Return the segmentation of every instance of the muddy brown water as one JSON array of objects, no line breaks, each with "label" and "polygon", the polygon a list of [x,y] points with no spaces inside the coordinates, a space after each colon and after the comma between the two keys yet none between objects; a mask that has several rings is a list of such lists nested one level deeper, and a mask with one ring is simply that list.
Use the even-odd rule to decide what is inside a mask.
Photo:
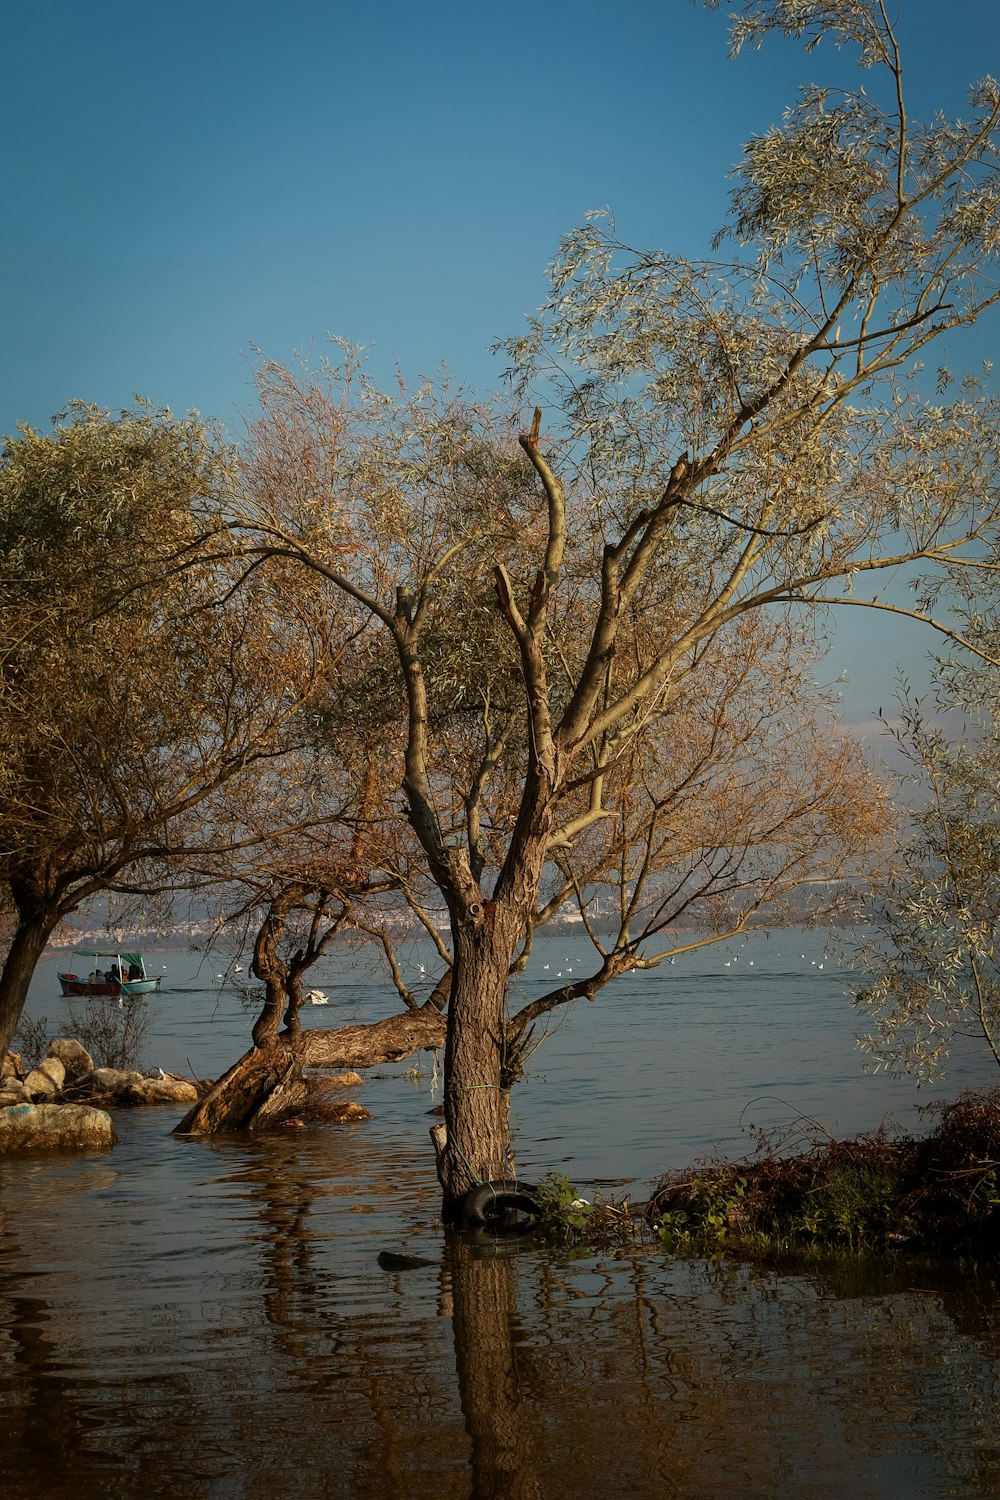
[{"label": "muddy brown water", "polygon": [[[427,1130],[434,1075],[427,1059],[417,1080],[390,1069],[359,1092],[375,1118],[361,1124],[203,1143],[170,1137],[177,1110],[122,1112],[113,1153],[79,1158],[42,1157],[0,1163],[0,1495],[16,1500],[101,1496],[268,1500],[272,1497],[695,1497],[967,1497],[1000,1495],[1000,1302],[995,1275],[983,1268],[837,1259],[809,1268],[670,1261],[654,1250],[573,1256],[533,1244],[445,1237],[435,1222],[436,1196]],[[661,1167],[682,1165],[717,1140],[729,1151],[745,1149],[740,1114],[769,1127],[808,1113],[841,1133],[872,1127],[888,1110],[912,1129],[914,1090],[863,1075],[836,970],[816,936],[798,934],[700,958],[623,986],[603,1004],[579,1007],[536,1057],[536,1073],[514,1096],[521,1172],[564,1171],[590,1196],[603,1185],[640,1199]],[[168,986],[156,1000],[146,1059],[173,1070],[212,1074],[241,1051],[248,1021],[233,990],[190,954],[163,954]],[[310,1023],[371,1014],[387,1001],[376,974],[333,965],[321,982],[332,1004],[309,1014]],[[582,958],[582,949],[570,939],[549,944],[529,985]],[[32,992],[31,1011],[58,1020],[62,1004],[44,967]],[[983,1055],[970,1051],[945,1090],[993,1080]],[[380,1251],[430,1261],[412,1271],[382,1271]]]}]

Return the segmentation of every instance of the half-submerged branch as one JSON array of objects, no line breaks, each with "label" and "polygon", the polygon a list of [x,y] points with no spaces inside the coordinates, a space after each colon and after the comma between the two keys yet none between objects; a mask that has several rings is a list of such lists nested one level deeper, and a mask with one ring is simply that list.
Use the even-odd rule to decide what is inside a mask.
[{"label": "half-submerged branch", "polygon": [[421,1050],[437,1050],[445,1043],[445,1017],[433,1008],[415,1012],[407,1011],[370,1024],[355,1024],[331,1030],[321,1029],[304,1031],[297,1037],[280,1036],[272,1046],[252,1048],[231,1067],[181,1120],[172,1133],[179,1135],[209,1135],[232,1130],[253,1130],[274,1123],[279,1117],[303,1105],[310,1092],[310,1080],[304,1075],[307,1069],[362,1069],[402,1060]]}]

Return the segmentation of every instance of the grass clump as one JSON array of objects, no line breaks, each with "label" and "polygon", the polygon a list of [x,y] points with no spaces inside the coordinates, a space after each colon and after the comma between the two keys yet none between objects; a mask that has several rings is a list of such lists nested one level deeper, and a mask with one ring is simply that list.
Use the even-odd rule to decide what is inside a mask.
[{"label": "grass clump", "polygon": [[539,1206],[538,1230],[550,1243],[595,1249],[603,1249],[631,1244],[643,1234],[645,1228],[641,1211],[631,1206],[627,1199],[619,1201],[599,1196],[592,1202],[584,1198],[566,1176],[550,1172],[531,1191]]},{"label": "grass clump", "polygon": [[787,1154],[779,1137],[758,1132],[755,1155],[740,1164],[714,1159],[663,1178],[646,1207],[645,1215],[666,1251],[715,1252],[724,1247],[760,1250],[795,1245],[827,1246],[859,1250],[892,1247],[972,1251],[994,1255],[1000,1250],[1000,1088],[982,1094],[966,1091],[951,1104],[925,1106],[925,1113],[939,1115],[937,1125],[924,1137],[893,1136],[887,1128],[846,1141],[821,1133],[805,1151]]}]

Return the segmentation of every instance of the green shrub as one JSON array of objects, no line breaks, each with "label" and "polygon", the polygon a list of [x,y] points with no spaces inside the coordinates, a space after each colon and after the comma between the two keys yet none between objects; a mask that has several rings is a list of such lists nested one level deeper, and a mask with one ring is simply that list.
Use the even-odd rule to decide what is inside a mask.
[{"label": "green shrub", "polygon": [[925,1137],[891,1136],[887,1129],[845,1141],[825,1134],[807,1150],[782,1157],[779,1142],[759,1135],[755,1157],[739,1165],[714,1159],[663,1179],[644,1210],[665,1252],[716,1254],[721,1247],[756,1250],[827,1245],[863,1250],[887,1247],[962,1248],[995,1255],[1000,1248],[1000,1088],[981,1094],[965,1092],[949,1105],[928,1106],[941,1116],[937,1126]]}]

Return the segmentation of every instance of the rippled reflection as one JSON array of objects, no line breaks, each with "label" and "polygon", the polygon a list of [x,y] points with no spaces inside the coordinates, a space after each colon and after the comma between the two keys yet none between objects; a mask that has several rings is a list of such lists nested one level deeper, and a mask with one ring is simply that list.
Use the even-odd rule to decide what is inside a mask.
[{"label": "rippled reflection", "polygon": [[[171,1142],[159,1113],[127,1117],[124,1140],[111,1157],[0,1164],[0,1493],[14,1500],[67,1496],[260,1497],[546,1497],[614,1496],[883,1497],[1000,1495],[997,1284],[987,1275],[841,1261],[821,1271],[666,1263],[655,1253],[575,1259],[544,1252],[526,1240],[492,1245],[434,1229],[434,1190],[423,1151],[401,1152],[391,1132],[372,1127],[221,1144]],[[380,1248],[427,1256],[430,1267],[387,1275],[375,1262]]]},{"label": "rippled reflection", "polygon": [[[174,1140],[169,1108],[119,1115],[120,1142],[110,1155],[0,1162],[0,1499],[320,1500],[654,1497],[658,1500],[903,1500],[1000,1496],[1000,1306],[995,1279],[983,1271],[837,1261],[821,1269],[666,1263],[655,1253],[573,1259],[521,1242],[498,1246],[447,1235],[435,1223],[437,1193],[422,1098],[400,1072],[373,1080],[363,1096],[376,1117],[362,1125],[216,1142]],[[808,936],[761,946],[737,981],[716,955],[621,987],[612,1005],[585,1007],[547,1045],[540,1071],[515,1097],[523,1172],[566,1171],[581,1184],[602,1172],[650,1175],[661,1165],[682,1165],[720,1135],[730,1141],[751,1098],[758,1123],[799,1107],[846,1131],[867,1128],[910,1095],[861,1076],[837,979],[808,961]],[[171,956],[174,989],[158,1002],[153,1061],[207,1077],[244,1050],[247,1019],[233,997],[199,989],[195,957],[184,989],[181,954]],[[387,1275],[376,1262],[382,1249],[427,1258],[427,1268]],[[359,975],[322,979],[348,1019]],[[51,983],[41,974],[35,1013],[54,1015]]]}]

